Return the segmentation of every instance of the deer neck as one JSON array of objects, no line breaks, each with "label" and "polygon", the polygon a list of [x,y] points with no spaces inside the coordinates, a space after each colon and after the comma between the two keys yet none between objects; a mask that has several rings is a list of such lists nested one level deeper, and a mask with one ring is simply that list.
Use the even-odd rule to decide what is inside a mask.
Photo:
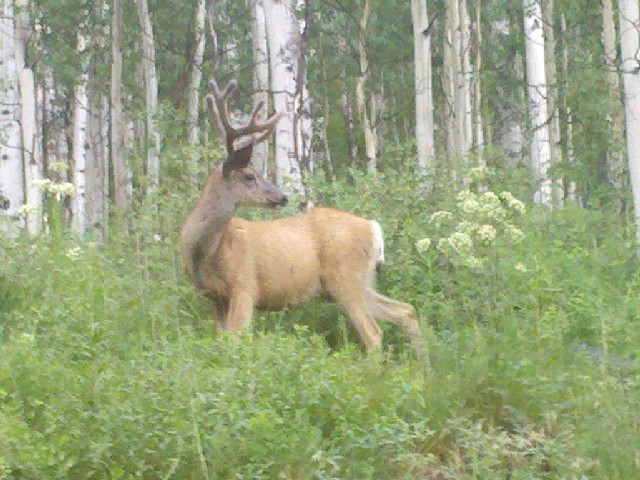
[{"label": "deer neck", "polygon": [[199,289],[206,289],[201,275],[202,266],[213,253],[217,251],[224,231],[236,208],[235,203],[226,196],[224,187],[216,181],[210,181],[207,186],[196,206],[189,216],[182,230],[181,237],[181,249],[186,271]]}]

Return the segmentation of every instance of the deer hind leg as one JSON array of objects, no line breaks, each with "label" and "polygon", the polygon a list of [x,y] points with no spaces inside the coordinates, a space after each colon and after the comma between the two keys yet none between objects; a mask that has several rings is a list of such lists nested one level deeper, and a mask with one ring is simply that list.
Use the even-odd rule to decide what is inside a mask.
[{"label": "deer hind leg", "polygon": [[421,354],[423,350],[418,319],[414,308],[412,305],[394,300],[384,296],[375,291],[370,287],[366,287],[366,299],[368,311],[373,317],[393,323],[401,327],[409,339],[416,353]]},{"label": "deer hind leg", "polygon": [[[343,288],[341,284],[344,282],[335,282],[325,283],[325,287],[330,296],[338,303],[342,306],[356,330],[367,352],[370,352],[381,347],[382,341],[382,332],[375,320],[368,311],[364,291],[360,286],[354,288],[353,282],[349,288]],[[349,281],[344,283],[349,286]]]},{"label": "deer hind leg", "polygon": [[252,296],[245,292],[237,292],[232,294],[229,300],[229,306],[226,319],[225,330],[234,335],[238,333],[249,326],[253,313],[254,301]]}]

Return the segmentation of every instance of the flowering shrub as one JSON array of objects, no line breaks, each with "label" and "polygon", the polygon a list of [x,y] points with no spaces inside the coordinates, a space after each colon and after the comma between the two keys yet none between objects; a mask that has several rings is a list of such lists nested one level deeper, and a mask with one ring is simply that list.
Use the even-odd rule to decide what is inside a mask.
[{"label": "flowering shrub", "polygon": [[511,222],[526,211],[524,203],[514,197],[512,193],[505,191],[498,194],[490,191],[475,193],[470,190],[464,190],[456,196],[456,205],[453,211],[437,211],[430,216],[430,222],[438,234],[437,238],[424,238],[415,243],[418,252],[427,253],[434,247],[437,253],[453,265],[467,267],[475,270],[483,268],[492,249],[497,243],[506,244],[520,242],[524,237],[523,232]]}]

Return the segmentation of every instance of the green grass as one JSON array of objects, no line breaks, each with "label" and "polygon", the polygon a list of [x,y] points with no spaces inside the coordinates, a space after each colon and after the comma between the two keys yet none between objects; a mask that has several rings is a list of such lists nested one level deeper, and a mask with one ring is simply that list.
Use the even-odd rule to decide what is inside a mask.
[{"label": "green grass", "polygon": [[[530,212],[520,222],[526,239],[495,257],[489,270],[476,273],[415,250],[415,241],[431,234],[427,215],[448,202],[420,204],[410,188],[398,186],[398,204],[384,209],[378,204],[389,183],[348,195],[346,189],[324,192],[326,201],[380,220],[386,232],[389,262],[378,283],[381,291],[417,305],[428,358],[415,359],[398,329],[385,324],[385,352],[366,358],[339,309],[320,302],[287,312],[257,313],[253,331],[237,338],[217,334],[208,322],[208,303],[184,280],[176,251],[175,228],[182,212],[171,215],[156,241],[149,223],[140,223],[129,237],[115,237],[107,244],[77,243],[62,236],[4,241],[0,254],[0,479],[127,479],[419,479],[638,479],[640,447],[639,291],[637,263],[619,221],[606,215],[569,208],[560,213]],[[517,262],[527,267],[525,272],[512,268]]]}]

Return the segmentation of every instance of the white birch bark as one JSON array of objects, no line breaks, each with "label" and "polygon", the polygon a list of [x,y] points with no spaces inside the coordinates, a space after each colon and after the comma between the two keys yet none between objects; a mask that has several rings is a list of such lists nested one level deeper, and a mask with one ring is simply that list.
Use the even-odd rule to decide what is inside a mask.
[{"label": "white birch bark", "polygon": [[[543,32],[545,40],[545,65],[547,80],[547,96],[550,152],[550,166],[558,165],[562,160],[561,138],[560,127],[560,119],[558,103],[557,71],[556,62],[556,43],[554,27],[554,0],[544,0],[543,10],[544,18],[544,23]],[[562,206],[564,193],[563,180],[561,177],[553,178],[552,187],[552,201],[554,208],[558,208]]]},{"label": "white birch bark", "polygon": [[460,89],[458,101],[459,102],[461,138],[462,148],[462,154],[465,158],[469,153],[473,144],[473,120],[471,96],[473,78],[473,74],[471,66],[471,23],[467,6],[467,0],[460,0],[459,8],[460,22],[460,35],[459,56],[460,62],[459,75]]},{"label": "white birch bark", "polygon": [[[458,124],[456,120],[456,65],[457,51],[454,45],[458,43],[457,38],[459,16],[457,14],[457,2],[454,0],[453,4],[447,6],[447,13],[445,25],[443,52],[443,88],[445,101],[444,110],[447,141],[447,151],[449,159],[455,161],[460,154],[459,145],[459,141]],[[454,165],[451,166],[454,181],[456,176],[456,169]]]},{"label": "white birch bark", "polygon": [[145,151],[145,171],[148,183],[146,194],[151,195],[156,192],[159,184],[159,153],[162,147],[161,137],[156,125],[156,119],[158,107],[158,77],[156,69],[156,58],[154,34],[148,7],[147,0],[136,0],[136,4],[141,28],[143,52],[142,64],[145,84],[145,128],[146,134]]},{"label": "white birch bark", "polygon": [[[87,201],[86,188],[86,171],[88,148],[87,130],[88,118],[88,101],[87,94],[88,74],[86,62],[82,62],[83,71],[74,89],[73,126],[73,145],[72,149],[73,161],[73,183],[75,192],[71,202],[72,218],[72,229],[77,235],[85,234],[88,222],[86,205]],[[87,40],[82,32],[77,33],[77,46],[78,54],[82,56],[85,52]]]},{"label": "white birch bark", "polygon": [[[254,93],[253,98],[254,106],[261,102],[264,104],[264,113],[268,112],[269,102],[269,59],[267,38],[266,21],[264,8],[262,0],[256,0],[252,2],[252,34],[254,65],[253,82]],[[269,142],[262,142],[254,146],[252,160],[252,165],[261,175],[266,177],[268,172],[269,158]]]},{"label": "white birch bark", "polygon": [[550,157],[549,130],[548,126],[547,85],[545,63],[543,24],[540,0],[523,0],[524,14],[524,26],[526,50],[527,81],[530,105],[530,118],[533,134],[531,145],[531,167],[538,186],[534,196],[534,202],[547,206],[551,206],[551,183],[548,177]]},{"label": "white birch bark", "polygon": [[611,147],[607,153],[609,180],[614,187],[619,196],[622,196],[626,185],[624,162],[622,151],[622,146],[624,142],[624,116],[620,94],[620,81],[618,69],[618,57],[616,45],[616,31],[613,4],[612,0],[601,0],[603,22],[602,41],[604,50],[605,64],[608,71],[607,77],[609,94],[611,105],[611,123],[610,127],[612,136]]},{"label": "white birch bark", "polygon": [[123,25],[122,10],[122,0],[113,0],[112,25],[112,58],[110,112],[111,116],[111,154],[113,169],[115,200],[115,205],[118,209],[123,210],[129,207],[132,197],[132,185],[131,172],[125,148],[125,123],[123,109],[122,86],[123,65],[122,42],[122,29]]},{"label": "white birch bark", "polygon": [[482,97],[481,82],[482,60],[482,52],[481,48],[482,44],[481,19],[481,0],[478,0],[476,7],[476,18],[475,22],[476,36],[476,43],[475,47],[476,51],[476,56],[474,70],[475,74],[472,79],[473,83],[473,114],[474,136],[473,146],[476,154],[478,165],[485,166],[486,164],[483,153],[484,147],[484,136],[482,112]]},{"label": "white birch bark", "polygon": [[24,180],[25,204],[29,206],[31,211],[26,217],[26,228],[31,233],[36,233],[40,231],[42,220],[43,192],[37,184],[38,180],[42,179],[42,164],[41,147],[37,129],[37,103],[34,73],[27,61],[27,49],[33,30],[30,25],[29,12],[29,0],[17,0],[15,4],[18,10],[15,14],[16,65],[18,76],[20,107],[21,144],[24,168]]},{"label": "white birch bark", "polygon": [[359,25],[359,33],[358,44],[360,71],[356,81],[356,99],[358,114],[363,130],[365,142],[366,165],[368,173],[375,173],[377,170],[377,135],[374,118],[375,110],[367,107],[365,87],[368,82],[369,76],[369,63],[366,48],[366,35],[370,13],[370,0],[365,0],[361,19]]},{"label": "white birch bark", "polygon": [[195,31],[196,45],[192,56],[191,71],[188,87],[187,124],[187,131],[188,141],[190,145],[195,145],[200,144],[198,122],[200,106],[200,87],[202,79],[202,67],[203,63],[206,38],[205,24],[206,16],[206,9],[205,0],[198,0],[196,4],[195,19]]},{"label": "white birch bark", "polygon": [[16,234],[20,210],[25,200],[24,181],[24,168],[21,150],[21,141],[19,95],[17,79],[16,50],[14,27],[14,19],[13,0],[2,0],[2,15],[0,19],[0,36],[2,60],[0,67],[0,200],[0,218],[6,216],[9,221],[0,223],[0,229]]},{"label": "white birch bark", "polygon": [[296,134],[294,130],[295,118],[295,96],[297,87],[296,76],[298,68],[299,43],[295,41],[299,37],[298,26],[291,0],[264,0],[264,4],[269,50],[269,55],[271,79],[271,86],[275,111],[286,113],[278,123],[275,130],[275,157],[277,182],[281,188],[290,193],[294,192],[300,194],[304,192],[300,162],[296,155]]},{"label": "white birch bark", "polygon": [[[565,95],[562,101],[564,112],[564,120],[565,124],[564,133],[564,146],[568,163],[575,163],[575,158],[573,146],[573,122],[571,109],[569,106]],[[567,39],[566,33],[567,29],[566,24],[566,16],[562,14],[560,20],[561,38],[563,38],[562,53],[562,67],[564,74],[564,91],[568,90],[568,84],[567,76],[569,61],[569,56],[566,39]],[[565,184],[566,191],[565,198],[570,201],[578,201],[577,193],[577,185],[575,180],[569,179]]]},{"label": "white birch bark", "polygon": [[627,147],[627,152],[634,207],[634,214],[636,229],[636,241],[640,246],[640,68],[640,33],[638,29],[640,22],[640,14],[638,0],[619,0],[619,15],[621,51],[621,63],[624,97]]},{"label": "white birch bark", "polygon": [[416,139],[418,158],[418,166],[421,172],[428,173],[432,170],[435,156],[433,110],[432,70],[431,61],[431,35],[426,0],[411,0],[414,46],[415,93],[416,97]]}]

